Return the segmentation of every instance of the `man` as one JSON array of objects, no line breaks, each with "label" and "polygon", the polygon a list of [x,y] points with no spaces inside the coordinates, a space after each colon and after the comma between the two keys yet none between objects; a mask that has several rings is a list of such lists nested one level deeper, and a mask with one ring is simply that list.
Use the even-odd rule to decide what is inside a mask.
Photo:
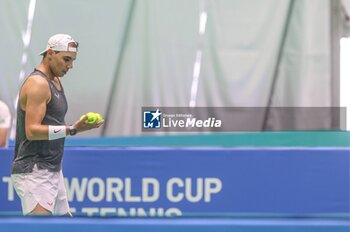
[{"label": "man", "polygon": [[0,147],[6,147],[8,142],[8,136],[9,130],[11,123],[11,116],[10,111],[8,107],[4,102],[0,101]]},{"label": "man", "polygon": [[20,89],[17,110],[17,120],[16,135],[15,154],[11,169],[11,177],[16,191],[21,200],[23,215],[64,215],[71,216],[69,208],[66,190],[64,184],[62,170],[62,158],[63,154],[65,137],[74,135],[77,133],[99,127],[103,122],[96,122],[92,124],[85,123],[87,116],[77,121],[72,125],[66,125],[64,118],[68,108],[63,88],[60,81],[60,77],[63,77],[72,67],[77,55],[78,48],[78,44],[71,36],[64,34],[56,34],[49,39],[46,49],[39,54],[44,56],[41,62],[25,81]]}]

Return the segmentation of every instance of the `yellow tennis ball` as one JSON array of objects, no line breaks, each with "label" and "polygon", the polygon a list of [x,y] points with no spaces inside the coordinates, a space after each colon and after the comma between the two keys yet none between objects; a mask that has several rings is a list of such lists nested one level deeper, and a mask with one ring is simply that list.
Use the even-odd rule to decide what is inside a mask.
[{"label": "yellow tennis ball", "polygon": [[89,118],[86,120],[85,119],[85,123],[92,124],[94,124],[96,122],[97,118],[95,113],[91,112],[90,112],[85,115]]}]

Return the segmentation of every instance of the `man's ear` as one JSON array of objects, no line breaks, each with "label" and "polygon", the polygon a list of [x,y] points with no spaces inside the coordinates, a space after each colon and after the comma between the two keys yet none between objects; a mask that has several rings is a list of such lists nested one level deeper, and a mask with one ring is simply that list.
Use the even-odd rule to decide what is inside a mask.
[{"label": "man's ear", "polygon": [[52,55],[55,53],[52,49],[48,49],[46,55],[46,56],[50,61],[52,59]]},{"label": "man's ear", "polygon": [[50,47],[47,51],[47,54],[52,55],[54,52]]}]

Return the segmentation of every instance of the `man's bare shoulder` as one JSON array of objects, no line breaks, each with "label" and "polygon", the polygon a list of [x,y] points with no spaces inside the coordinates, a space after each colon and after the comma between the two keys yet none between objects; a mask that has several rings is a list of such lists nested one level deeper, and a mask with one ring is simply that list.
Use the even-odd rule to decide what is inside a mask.
[{"label": "man's bare shoulder", "polygon": [[22,97],[36,99],[41,99],[47,101],[49,101],[51,97],[51,94],[48,82],[46,79],[41,76],[37,75],[32,75],[27,78],[20,91],[20,98],[23,99]]},{"label": "man's bare shoulder", "polygon": [[28,88],[46,88],[48,87],[48,83],[47,80],[39,75],[33,75],[29,76],[23,85],[23,87]]}]

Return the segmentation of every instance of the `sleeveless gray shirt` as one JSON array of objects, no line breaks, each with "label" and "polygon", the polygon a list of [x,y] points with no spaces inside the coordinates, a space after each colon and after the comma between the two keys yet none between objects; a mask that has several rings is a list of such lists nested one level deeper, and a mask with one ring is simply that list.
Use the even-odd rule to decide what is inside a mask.
[{"label": "sleeveless gray shirt", "polygon": [[[11,169],[11,174],[22,173],[31,173],[35,164],[37,164],[38,169],[46,169],[52,172],[57,172],[61,170],[65,139],[64,138],[53,140],[39,140],[31,141],[27,139],[25,132],[25,116],[26,112],[22,110],[18,99],[17,108],[17,121],[16,132],[15,153]],[[33,70],[35,71],[29,75],[39,75],[35,78],[45,78],[48,82],[51,93],[51,101],[47,104],[46,113],[42,122],[43,125],[66,125],[64,118],[68,109],[67,102],[62,85],[61,86],[61,92],[55,86],[45,75],[45,74],[37,70]]]}]

